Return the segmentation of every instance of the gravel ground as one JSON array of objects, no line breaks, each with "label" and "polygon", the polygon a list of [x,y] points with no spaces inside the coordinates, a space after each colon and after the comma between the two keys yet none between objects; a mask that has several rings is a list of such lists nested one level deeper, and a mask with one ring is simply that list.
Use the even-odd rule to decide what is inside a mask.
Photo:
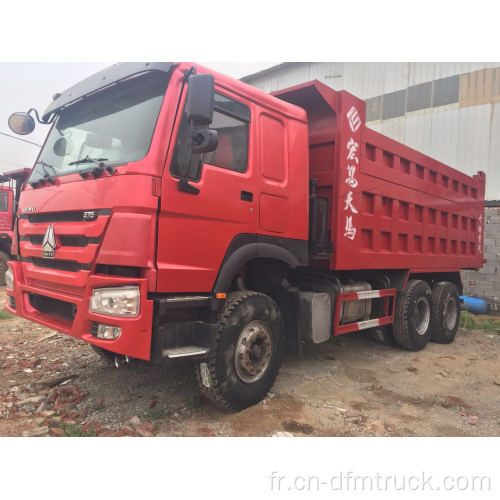
[{"label": "gravel ground", "polygon": [[118,369],[106,363],[85,343],[18,318],[0,320],[0,436],[268,436],[279,433],[304,436],[498,436],[500,432],[500,375],[499,360],[500,334],[493,332],[460,330],[455,342],[450,345],[429,344],[424,351],[413,353],[373,343],[368,335],[350,333],[324,345],[306,346],[302,358],[287,355],[271,393],[262,403],[238,413],[223,413],[199,396],[191,364],[184,362],[156,366],[141,362],[133,362]]}]

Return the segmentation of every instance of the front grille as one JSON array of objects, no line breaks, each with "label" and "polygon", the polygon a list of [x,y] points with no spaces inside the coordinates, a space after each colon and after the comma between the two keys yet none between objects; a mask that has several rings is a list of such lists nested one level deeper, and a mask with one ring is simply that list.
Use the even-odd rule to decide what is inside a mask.
[{"label": "front grille", "polygon": [[63,222],[74,222],[91,221],[95,220],[98,216],[111,214],[111,209],[100,209],[98,210],[79,211],[57,212],[50,212],[35,214],[36,213],[25,214],[21,214],[17,217],[20,219],[26,219],[31,223]]},{"label": "front grille", "polygon": [[[22,256],[22,261],[30,263],[40,269],[65,271],[71,273],[76,273],[83,270],[89,271],[93,268],[98,246],[102,241],[105,227],[112,209],[97,209],[60,212],[26,213],[21,215],[19,222],[19,249]],[[43,255],[52,255],[42,251],[45,234],[49,240],[55,235],[56,250],[52,254],[56,259],[47,258]],[[29,223],[40,223],[32,226]]]},{"label": "front grille", "polygon": [[56,316],[69,321],[73,321],[77,311],[76,305],[71,303],[37,294],[31,293],[28,294],[30,305],[42,313]]},{"label": "front grille", "polygon": [[[90,244],[99,244],[102,238],[98,237],[72,236],[66,236],[58,236],[60,246],[80,247],[84,247]],[[32,244],[41,246],[43,242],[44,235],[31,235],[29,236],[21,236],[20,239],[22,241],[28,241]]]},{"label": "front grille", "polygon": [[91,264],[84,264],[74,261],[67,260],[49,259],[34,257],[32,258],[23,258],[22,261],[33,263],[35,266],[40,267],[53,269],[66,271],[75,272],[82,270],[91,270]]},{"label": "front grille", "polygon": [[102,264],[97,264],[95,272],[97,274],[101,274],[119,276],[133,278],[141,278],[141,268],[138,267],[126,266],[108,265]]}]

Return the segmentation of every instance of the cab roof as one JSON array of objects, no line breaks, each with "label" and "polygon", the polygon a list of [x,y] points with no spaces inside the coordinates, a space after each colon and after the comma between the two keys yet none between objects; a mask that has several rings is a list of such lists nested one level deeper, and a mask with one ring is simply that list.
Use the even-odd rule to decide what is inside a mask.
[{"label": "cab roof", "polygon": [[55,95],[53,100],[42,115],[42,119],[47,120],[53,114],[58,112],[63,108],[83,98],[118,82],[144,72],[155,71],[169,73],[174,68],[185,70],[194,66],[198,73],[209,73],[213,75],[218,85],[234,92],[249,100],[282,113],[292,118],[303,121],[307,120],[305,110],[268,94],[241,81],[195,63],[151,62],[126,62],[124,63],[117,63],[96,73],[81,81],[59,94]]}]

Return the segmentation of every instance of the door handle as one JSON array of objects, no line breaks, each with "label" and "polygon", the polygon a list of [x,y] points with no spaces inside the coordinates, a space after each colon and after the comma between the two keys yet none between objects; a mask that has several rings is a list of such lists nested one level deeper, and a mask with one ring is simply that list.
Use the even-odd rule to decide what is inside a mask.
[{"label": "door handle", "polygon": [[242,201],[251,202],[253,201],[253,193],[251,192],[245,191],[241,191],[241,199]]}]

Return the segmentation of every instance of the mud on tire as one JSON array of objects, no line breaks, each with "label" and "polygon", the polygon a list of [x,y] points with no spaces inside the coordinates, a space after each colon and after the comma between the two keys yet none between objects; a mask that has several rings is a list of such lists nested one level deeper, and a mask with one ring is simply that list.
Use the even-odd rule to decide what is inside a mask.
[{"label": "mud on tire", "polygon": [[432,322],[432,327],[431,340],[435,342],[445,344],[453,342],[457,332],[459,324],[460,312],[460,305],[458,291],[456,285],[450,282],[440,282],[433,287],[432,294],[433,301]]},{"label": "mud on tire", "polygon": [[196,363],[196,372],[199,385],[203,394],[219,407],[228,410],[240,410],[257,403],[264,398],[274,382],[281,364],[284,351],[284,323],[278,307],[270,297],[261,293],[249,291],[229,293],[224,308],[220,314],[218,336],[215,350],[210,358],[201,360]]},{"label": "mud on tire", "polygon": [[394,337],[396,342],[401,348],[412,351],[422,350],[427,344],[431,336],[432,324],[432,303],[433,301],[431,287],[423,280],[409,280],[406,291],[396,301],[395,319],[393,327]]}]

